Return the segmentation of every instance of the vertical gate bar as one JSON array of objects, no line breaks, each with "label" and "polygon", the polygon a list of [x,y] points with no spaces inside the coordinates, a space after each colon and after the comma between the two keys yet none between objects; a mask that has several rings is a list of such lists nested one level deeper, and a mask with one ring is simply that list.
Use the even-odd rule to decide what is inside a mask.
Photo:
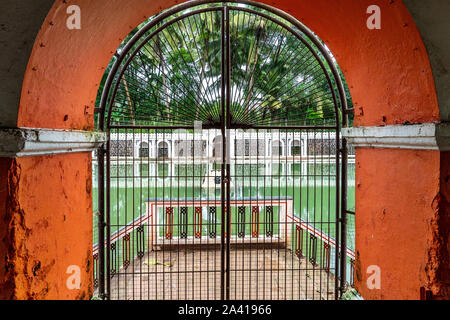
[{"label": "vertical gate bar", "polygon": [[[158,193],[158,189],[159,167],[160,163],[159,150],[159,135],[160,131],[157,129],[154,131],[155,135],[155,140],[154,153],[156,161],[155,160],[154,183],[154,188],[155,200],[156,204],[154,212],[155,218],[155,227],[156,231],[155,240],[155,246],[157,248],[160,229],[164,229],[165,218],[165,214],[164,209],[165,211],[164,203],[160,204]],[[155,300],[158,300],[159,296],[158,295],[159,283],[158,278],[158,274],[159,273],[155,272]],[[155,250],[155,261],[158,261],[159,257],[158,256],[159,250]],[[160,206],[162,211],[161,218],[159,212]],[[161,240],[162,244],[164,243],[164,236]]]},{"label": "vertical gate bar", "polygon": [[[150,130],[146,129],[148,149],[147,161],[148,165],[147,178],[147,195],[146,197],[147,201],[150,201],[150,190],[151,186],[150,180],[151,172],[151,163],[150,159],[152,156],[152,151],[154,147],[154,142],[150,143]],[[150,251],[153,246],[148,245],[150,238],[152,242],[154,237],[153,228],[154,228],[153,223],[153,216],[150,216],[147,225],[147,248],[148,248],[147,252],[144,249],[144,256],[146,252],[147,254],[147,260],[149,260],[150,255]],[[151,279],[148,273],[147,289],[147,295],[146,299],[149,300],[150,298],[150,287]],[[147,215],[150,215],[150,202],[146,205],[146,211]]]},{"label": "vertical gate bar", "polygon": [[[135,216],[135,190],[136,192],[135,183],[135,155],[136,157],[135,151],[136,147],[135,142],[135,137],[136,131],[132,129],[132,141],[131,141],[133,145],[132,150],[133,157],[132,158],[132,191],[133,189],[132,196],[132,210],[131,214],[132,216],[130,220],[134,222]],[[124,270],[127,271],[127,269],[131,263],[131,258],[134,257],[133,252],[134,246],[132,247],[130,246],[131,240],[131,231],[125,235],[123,245],[124,251],[129,256],[125,255],[124,264]],[[133,280],[131,285],[132,287],[132,300],[135,300],[135,276],[136,278],[135,270],[132,271]],[[128,225],[129,221],[126,221],[125,224]]]},{"label": "vertical gate bar", "polygon": [[221,177],[221,300],[225,300],[225,227],[226,223],[225,216],[225,186],[224,182],[225,174],[224,154],[225,126],[225,86],[226,86],[224,77],[225,77],[225,33],[225,12],[222,7],[221,14],[221,52],[222,56],[221,65],[221,126],[222,152]]},{"label": "vertical gate bar", "polygon": [[[282,212],[281,206],[279,205],[281,196],[278,201],[279,217],[284,214],[284,227],[282,222],[280,224],[280,217],[278,220],[278,244],[281,240],[281,234],[283,227],[287,230],[287,211]],[[286,301],[287,297],[287,277],[288,279],[287,270],[287,257],[286,251],[283,253],[284,257],[284,263],[283,267],[284,271],[284,293],[282,293],[282,296]],[[290,165],[288,161],[288,157],[286,157],[286,165],[285,178],[284,176],[285,182],[285,192],[286,200],[288,195],[288,174],[289,176],[288,168],[290,168]],[[271,226],[272,224],[271,237],[272,237],[274,232],[273,223],[273,205],[271,208]],[[292,142],[295,136],[295,131],[291,130],[292,138]],[[280,256],[281,249],[278,249],[278,255]],[[288,137],[286,132],[286,142],[288,141]],[[285,234],[285,242],[287,239],[287,234]],[[278,269],[280,269],[280,264],[278,261]],[[293,160],[294,158],[292,157],[292,165],[294,164]],[[290,154],[288,150],[286,155]],[[285,247],[287,250],[287,241]],[[285,209],[287,210],[287,204]],[[292,153],[291,151],[291,157]]]},{"label": "vertical gate bar", "polygon": [[[120,243],[119,238],[117,238],[115,242],[116,246],[117,264],[116,275],[117,273],[117,282],[119,283],[122,276],[120,270],[123,264],[123,248]],[[120,221],[121,215],[120,211],[117,212],[118,217],[115,223],[119,229],[125,226],[128,219],[127,212],[128,214],[128,192],[126,187],[124,194],[124,204],[125,204],[123,213],[124,217],[123,223],[121,219]],[[124,169],[124,177],[125,185],[128,186],[128,153],[128,133],[129,129],[127,128],[125,131],[125,146]],[[124,288],[118,288],[118,299],[122,299],[121,293],[121,289],[123,289],[123,298],[128,300],[128,278],[123,276],[124,282]]]},{"label": "vertical gate bar", "polygon": [[[138,216],[141,217],[143,213],[142,212],[142,207],[141,202],[143,198],[142,190],[143,170],[143,156],[145,156],[143,138],[142,131],[142,127],[139,131],[139,141],[138,152],[139,160],[137,174],[138,172],[139,184],[139,209]],[[141,224],[137,229],[136,236],[136,240],[137,246],[136,253],[139,260],[141,257],[141,253],[142,249],[141,244],[141,235],[142,229],[140,228]],[[143,282],[142,275],[142,266],[140,263],[139,268],[139,300],[142,300],[142,286]]]},{"label": "vertical gate bar", "polygon": [[110,214],[111,210],[111,197],[110,193],[111,181],[111,152],[110,135],[109,131],[108,138],[106,144],[106,158],[107,162],[106,171],[106,249],[107,247],[106,254],[106,299],[110,300],[111,296],[111,273],[110,269],[111,259],[110,251],[111,241],[111,218]]},{"label": "vertical gate bar", "polygon": [[93,271],[94,277],[93,284],[94,288],[98,287],[99,283],[99,277],[98,279],[99,271],[98,262],[99,256],[98,258],[98,253],[93,255]]},{"label": "vertical gate bar", "polygon": [[[192,280],[192,299],[195,299],[195,292],[196,286],[200,288],[201,288],[201,281],[198,281],[198,286],[195,278],[196,274],[194,270],[193,269]],[[192,208],[192,218],[193,216],[192,223],[192,243],[194,246],[195,238],[195,205],[193,201]],[[195,159],[193,156],[192,160],[192,164],[193,166],[192,171],[192,175],[188,178],[192,180],[192,199],[195,199],[195,192],[194,171],[194,165]],[[188,153],[186,150],[185,155],[186,154],[185,158],[186,164],[186,176],[188,173],[187,169],[188,167]],[[200,259],[201,261],[201,250],[202,252],[201,246],[199,246],[199,251]],[[192,265],[194,265],[195,261],[194,255],[192,255],[193,259],[192,260]],[[187,135],[187,131],[185,134],[186,138],[185,137],[186,142],[188,141]],[[199,293],[200,297],[201,295],[201,290]],[[186,145],[186,149],[187,149],[188,142]],[[190,137],[193,139],[193,136]],[[190,145],[190,140],[189,143]]]},{"label": "vertical gate bar", "polygon": [[228,7],[225,7],[226,13],[226,66],[227,64],[226,71],[226,129],[224,133],[224,151],[223,155],[226,167],[226,212],[227,216],[226,219],[227,223],[226,242],[226,299],[230,300],[230,250],[231,228],[231,215],[230,196],[231,192],[230,187],[230,164],[228,160],[229,156],[229,144],[227,140],[230,138],[228,135],[231,124],[231,114],[230,107],[231,92],[230,88],[231,82],[231,62],[230,39],[230,22],[229,15],[230,11]]},{"label": "vertical gate bar", "polygon": [[[116,143],[116,155],[115,160],[116,166],[115,174],[116,186],[116,190],[115,213],[115,230],[118,226],[120,224],[119,220],[120,210],[119,211],[120,205],[120,175],[121,177],[120,168],[120,140],[119,129],[115,129],[116,137],[117,138]],[[117,276],[115,283],[118,288],[119,286],[120,276],[117,275],[117,271],[119,270],[119,256],[117,253],[120,248],[116,248],[117,246],[117,242],[113,242],[110,246],[111,262],[112,265],[110,269],[111,277]],[[116,291],[116,299],[120,299],[120,290],[119,287]]]},{"label": "vertical gate bar", "polygon": [[[318,174],[317,170],[318,168],[317,159],[317,155],[318,145],[320,145],[317,134],[317,130],[314,130],[313,133],[314,144],[313,171],[313,175],[312,179],[313,181],[313,195],[312,204],[313,210],[312,208],[313,214],[312,221],[310,221],[313,227],[317,226],[316,222],[317,208],[317,178]],[[314,245],[309,248],[313,250],[313,269],[317,262],[317,237],[315,234],[312,244]],[[315,300],[315,294],[317,290],[316,285],[316,275],[314,271],[312,274],[312,299]]]},{"label": "vertical gate bar", "polygon": [[[256,183],[255,190],[256,188],[256,200],[258,203],[259,194],[258,190],[259,184],[259,167],[258,144],[258,130],[256,130],[256,163],[255,167]],[[255,133],[252,131],[250,131],[249,138],[249,151],[250,159],[254,157],[255,146],[253,141],[252,136]],[[256,298],[259,299],[259,297],[258,293],[260,288],[259,289],[259,284],[260,280],[259,277],[259,273],[260,272],[256,271],[256,281],[255,279],[256,286],[255,290],[257,294]],[[260,250],[257,244],[256,248],[256,252],[257,260],[260,255]],[[250,165],[249,164],[250,170],[250,174],[252,174],[252,161],[250,160]],[[262,240],[263,244],[263,248],[264,246],[266,241],[264,236]],[[264,201],[264,210],[266,209],[266,205]],[[257,239],[257,243],[258,245],[259,239]],[[257,51],[254,52],[257,53]],[[251,192],[250,195],[251,197]]]},{"label": "vertical gate bar", "polygon": [[[167,211],[167,206],[172,204],[171,203],[169,198],[169,204],[166,204],[166,165],[169,145],[166,140],[166,134],[167,130],[163,128],[162,132],[162,136],[163,146],[166,147],[167,145],[167,149],[163,148],[162,157],[162,192],[163,206]],[[162,299],[166,301],[166,296],[167,292],[166,287],[166,270],[162,267]],[[162,259],[165,259],[166,255],[166,247],[162,245]],[[172,238],[170,238],[168,242],[170,246]],[[172,217],[173,215],[173,207],[172,209]],[[169,218],[170,220],[170,213]]]},{"label": "vertical gate bar", "polygon": [[[285,142],[284,147],[281,148],[281,153],[279,148],[278,153],[277,165],[279,170],[277,173],[278,184],[276,189],[277,191],[277,197],[279,198],[281,194],[281,182],[283,174],[283,170],[282,157],[286,157],[287,153],[287,144],[285,132],[283,132],[285,138]],[[270,273],[269,271],[270,278],[270,288],[274,288],[273,280],[274,282],[273,275],[274,248],[273,241],[270,244]],[[282,143],[282,135],[281,130],[278,130],[278,135],[279,147],[283,144]],[[271,195],[270,204],[273,205],[274,198],[272,190]],[[266,294],[265,288],[264,287],[263,295],[263,299],[267,299]],[[274,291],[270,290],[270,300],[274,299],[273,298],[273,292]],[[279,258],[279,251],[276,257]],[[258,237],[259,235],[259,228],[258,229]],[[257,225],[259,226],[259,220]],[[279,291],[277,290],[277,291],[279,295]],[[259,218],[259,211],[258,216]]]},{"label": "vertical gate bar", "polygon": [[[330,236],[332,235],[331,230],[331,223],[332,225],[331,218],[331,189],[330,184],[331,186],[331,178],[332,174],[331,165],[332,145],[332,141],[330,137],[330,131],[327,131],[327,140],[330,141],[327,152],[328,158],[328,175],[327,179],[328,187],[327,216],[327,229]],[[329,288],[330,284],[330,277],[327,277],[327,288]],[[331,269],[331,256],[330,258],[330,271]],[[330,255],[332,252],[332,246],[330,249]],[[327,296],[327,300],[329,300],[329,296]]]},{"label": "vertical gate bar", "polygon": [[[323,219],[323,205],[324,191],[323,187],[324,181],[323,182],[324,166],[324,130],[320,130],[321,147],[320,156],[320,201],[321,203],[319,213],[320,211],[320,229],[323,230],[324,228],[323,223],[322,225]],[[321,272],[319,277],[320,285],[319,283],[320,296],[322,296],[323,286],[323,273]],[[321,241],[320,243],[322,248],[322,251],[324,251],[325,242]],[[322,263],[323,261],[323,256],[322,258]],[[327,294],[325,290],[325,295]],[[327,277],[328,279],[328,275],[326,275]]]},{"label": "vertical gate bar", "polygon": [[[172,196],[173,189],[173,179],[176,178],[177,180],[177,186],[179,189],[180,181],[180,159],[179,150],[176,155],[175,151],[174,132],[177,132],[178,143],[183,140],[183,136],[176,130],[170,130],[171,137],[170,135],[172,145],[171,146],[170,163],[169,168],[170,166],[170,198],[172,202]],[[184,165],[185,171],[186,176],[188,167],[187,163],[188,151],[188,143],[187,129],[184,135],[184,142],[183,149],[185,149],[186,160]],[[177,249],[177,258],[179,262],[180,243],[180,239],[179,226],[180,221],[178,221],[178,237],[176,241]],[[178,212],[180,209],[179,203],[180,201],[180,196],[177,192],[177,196]],[[175,158],[177,158],[178,166],[178,171],[175,171]],[[174,286],[172,283],[172,274],[170,274],[170,287],[173,288]],[[178,289],[179,287],[179,274],[178,272],[177,277]],[[188,218],[188,212],[186,208],[186,218]],[[179,292],[177,292],[177,297],[179,300]],[[188,232],[188,228],[186,224],[186,232]],[[173,295],[171,289],[171,301]],[[195,134],[195,126],[193,132]],[[185,179],[186,183],[187,183],[187,178]],[[193,185],[193,191],[194,189],[194,183]],[[188,220],[185,221],[188,223]],[[172,260],[172,257],[169,259]]]},{"label": "vertical gate bar", "polygon": [[341,204],[341,265],[340,276],[341,280],[340,295],[344,294],[346,287],[346,281],[347,259],[346,251],[347,247],[347,173],[347,154],[348,150],[347,146],[347,142],[344,137],[342,140],[342,184],[341,197],[342,195]]},{"label": "vertical gate bar", "polygon": [[[263,186],[263,198],[265,202],[266,196],[267,187],[266,183],[267,175],[268,177],[269,175],[271,184],[272,184],[272,161],[268,161],[269,155],[272,157],[272,153],[269,148],[271,148],[271,139],[267,138],[272,136],[272,130],[267,130],[262,132],[264,132],[264,141],[265,146],[264,157],[265,167],[264,165]],[[262,287],[265,288],[266,284],[266,277],[265,266],[262,273]],[[267,255],[266,254],[266,246],[264,246],[262,252],[263,250],[263,256]],[[270,172],[269,169],[266,169],[270,167]],[[268,176],[269,171],[270,173]]]},{"label": "vertical gate bar", "polygon": [[339,293],[339,288],[340,282],[339,284],[340,256],[341,252],[340,243],[341,245],[340,238],[340,186],[340,150],[341,146],[340,135],[340,129],[338,124],[335,131],[336,151],[336,160],[335,158],[336,166],[336,173],[335,177],[336,181],[336,198],[335,221],[336,244],[335,251],[335,300],[338,300],[340,298]]},{"label": "vertical gate bar", "polygon": [[350,261],[350,266],[351,270],[350,275],[349,284],[352,286],[354,286],[354,277],[355,265],[355,261],[356,260],[352,259]]},{"label": "vertical gate bar", "polygon": [[105,299],[105,233],[105,191],[105,184],[104,186],[105,178],[105,169],[104,158],[105,154],[104,145],[102,143],[97,152],[98,168],[98,209],[99,213],[98,218],[98,242],[99,264],[99,271],[98,275],[99,281],[99,296],[101,299]]},{"label": "vertical gate bar", "polygon": [[[341,265],[341,282],[345,283],[346,279],[346,257],[347,235],[347,170],[348,154],[347,141],[344,137],[342,140],[342,188],[342,209],[341,207],[342,215],[342,246],[343,252],[341,260],[345,262]],[[337,117],[337,141],[340,141],[341,128],[346,128],[348,125],[347,100],[345,91],[344,86],[336,69],[334,65],[331,66],[331,70],[337,80],[337,89],[339,94],[340,102],[340,106],[342,110],[342,127],[339,126],[339,117]],[[336,247],[338,247],[339,242],[336,238]],[[344,293],[341,285],[341,295]],[[337,102],[335,101],[336,108],[338,108]],[[338,176],[337,178],[337,184],[339,181]],[[338,175],[339,171],[340,170],[336,170]],[[337,154],[339,155],[339,151]],[[337,197],[339,196],[337,193]]]},{"label": "vertical gate bar", "polygon": [[[178,218],[178,234],[179,238],[177,242],[177,261],[180,261],[180,252],[181,226],[181,219],[180,196],[181,198],[180,191],[180,168],[182,168],[179,151],[176,154],[173,149],[172,151],[172,155],[173,161],[175,160],[175,156],[176,156],[178,164],[178,170],[173,175],[177,177],[177,196]],[[177,287],[180,288],[180,274],[178,271],[177,276]],[[180,292],[179,288],[177,294],[177,298],[179,301],[180,297]],[[186,264],[186,260],[185,258],[185,262]]]},{"label": "vertical gate bar", "polygon": [[[304,173],[303,168],[303,163],[301,162],[307,161],[307,138],[304,137],[303,131],[300,131],[301,150],[299,160],[299,167],[298,174],[293,174],[293,186],[292,209],[292,221],[291,221],[293,228],[295,225],[295,231],[297,234],[297,228],[302,226],[294,223],[295,211],[295,180],[298,179],[299,190],[298,199],[298,205],[301,211],[302,205],[302,181]],[[298,299],[301,299],[301,291],[302,287],[301,280],[301,272],[302,266],[301,268],[300,261],[301,255],[297,255],[298,259],[298,266],[295,271],[297,271],[298,277],[297,295]],[[300,245],[297,241],[296,244],[300,248],[299,253],[302,253],[303,243],[302,241]],[[303,240],[303,232],[299,233],[299,237]],[[299,213],[299,217],[301,218],[303,214]],[[305,166],[307,167],[307,163]],[[302,146],[305,145],[305,147]],[[293,294],[294,297],[294,291]]]}]

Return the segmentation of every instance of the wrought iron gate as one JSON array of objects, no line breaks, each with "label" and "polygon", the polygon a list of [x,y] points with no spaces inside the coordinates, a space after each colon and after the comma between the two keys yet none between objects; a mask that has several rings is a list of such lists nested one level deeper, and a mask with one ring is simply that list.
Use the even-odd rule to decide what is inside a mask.
[{"label": "wrought iron gate", "polygon": [[287,14],[268,6],[248,1],[191,1],[162,13],[142,27],[119,49],[104,86],[99,112],[99,128],[108,132],[108,142],[98,153],[98,244],[94,247],[95,275],[98,293],[106,299],[337,299],[346,286],[346,266],[353,253],[346,246],[346,179],[347,147],[339,129],[347,124],[347,109],[344,89],[333,60],[319,40],[307,28]]}]

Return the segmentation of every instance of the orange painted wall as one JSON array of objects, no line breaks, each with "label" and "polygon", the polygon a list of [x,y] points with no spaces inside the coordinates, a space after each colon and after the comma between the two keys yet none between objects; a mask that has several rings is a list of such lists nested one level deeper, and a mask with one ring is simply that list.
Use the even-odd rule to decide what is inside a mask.
[{"label": "orange painted wall", "polygon": [[[358,258],[355,276],[357,287],[365,299],[420,299],[420,286],[430,287],[436,284],[436,266],[430,265],[429,255],[433,253],[437,245],[430,230],[440,212],[436,199],[440,189],[440,151],[432,151],[377,149],[361,149],[357,148],[356,175],[356,245]],[[367,269],[371,264],[381,267],[381,290],[369,290],[366,285]]]},{"label": "orange painted wall", "polygon": [[[9,190],[8,185],[8,174],[13,160],[8,158],[0,158],[0,257],[5,257],[9,246],[8,236],[9,225],[5,221],[7,206]],[[6,275],[8,267],[7,263],[0,263],[0,288],[4,288],[2,289],[9,291],[11,290],[6,286],[10,286],[10,282],[8,284]],[[3,296],[0,289],[0,298]],[[5,259],[0,260],[5,262]]]},{"label": "orange painted wall", "polygon": [[[303,22],[321,37],[334,53],[347,78],[357,110],[356,125],[400,124],[406,122],[432,122],[440,120],[433,77],[427,53],[415,24],[401,1],[373,0],[341,0],[338,5],[334,0],[274,0],[263,1],[288,12]],[[28,127],[92,129],[94,106],[98,86],[105,69],[113,54],[125,36],[140,23],[150,16],[181,1],[171,0],[128,0],[126,6],[122,0],[70,0],[56,2],[47,17],[37,38],[24,79],[17,126]],[[81,7],[82,29],[73,31],[66,29],[66,7],[72,3]],[[382,11],[382,30],[370,30],[366,28],[367,6],[378,3]]]},{"label": "orange painted wall", "polygon": [[450,152],[441,152],[440,194],[438,198],[439,214],[433,222],[432,225],[432,232],[437,240],[434,249],[430,254],[430,261],[428,270],[437,269],[436,273],[432,273],[429,277],[433,277],[434,282],[431,289],[435,292],[439,292],[440,296],[450,300],[450,218]]},{"label": "orange painted wall", "polygon": [[[92,293],[92,198],[91,157],[89,153],[81,153],[51,156],[18,158],[14,160],[0,159],[1,174],[7,173],[7,187],[9,191],[5,201],[0,200],[1,209],[0,232],[2,243],[0,250],[3,265],[0,269],[0,299],[89,299]],[[65,272],[70,265],[78,265],[81,270],[81,290],[68,290],[66,282],[69,275]],[[0,199],[4,199],[4,179],[1,184]],[[4,170],[7,165],[8,170]]]},{"label": "orange painted wall", "polygon": [[[400,0],[340,0],[338,6],[334,0],[274,0],[266,2],[290,13],[306,24],[324,40],[335,55],[349,84],[356,109],[356,124],[361,126],[439,121],[439,113],[431,69],[425,48],[412,19]],[[126,6],[122,0],[69,0],[56,2],[45,21],[35,43],[24,80],[18,118],[18,127],[33,127],[89,130],[93,128],[94,103],[99,83],[106,67],[116,49],[127,34],[146,18],[176,3],[176,0],[128,0]],[[419,286],[430,282],[430,274],[436,273],[436,267],[424,272],[430,265],[427,255],[433,245],[429,224],[435,213],[431,206],[440,186],[439,165],[439,152],[428,152],[360,149],[357,154],[357,247],[360,257],[360,273],[370,264],[378,264],[382,269],[382,292],[366,290],[361,277],[358,286],[365,298],[418,298]],[[81,293],[67,292],[62,282],[68,264],[87,263],[92,245],[92,221],[91,194],[88,187],[90,179],[89,154],[38,158],[25,158],[16,160],[23,170],[17,198],[32,232],[24,242],[29,251],[30,259],[17,258],[25,264],[19,266],[25,273],[16,275],[18,282],[24,287],[14,297],[29,298],[28,293],[35,292],[34,298],[86,298],[91,290],[85,282]],[[66,7],[71,4],[80,5],[82,12],[82,30],[71,31],[66,28]],[[382,30],[367,30],[366,25],[366,7],[376,3],[382,8]],[[41,258],[40,277],[31,277],[34,262]],[[46,283],[52,284],[46,293]]]}]

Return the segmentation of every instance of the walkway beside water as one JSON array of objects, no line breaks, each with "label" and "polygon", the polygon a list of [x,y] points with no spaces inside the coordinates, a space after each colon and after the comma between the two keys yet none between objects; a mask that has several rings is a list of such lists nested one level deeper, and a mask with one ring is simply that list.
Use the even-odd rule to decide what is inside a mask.
[{"label": "walkway beside water", "polygon": [[[186,250],[181,251],[147,252],[144,257],[136,259],[126,270],[122,268],[111,280],[111,299],[116,300],[213,300],[220,299],[220,278],[221,255],[220,250]],[[230,299],[303,300],[334,299],[334,276],[302,258],[300,259],[289,250],[253,249],[233,249],[230,253],[230,263],[231,267],[230,278],[231,287],[230,294]]]}]

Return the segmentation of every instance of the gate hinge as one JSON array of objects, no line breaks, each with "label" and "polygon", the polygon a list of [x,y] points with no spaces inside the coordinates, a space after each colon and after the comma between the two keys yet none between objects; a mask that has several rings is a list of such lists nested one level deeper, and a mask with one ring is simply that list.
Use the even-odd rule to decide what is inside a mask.
[{"label": "gate hinge", "polygon": [[107,146],[106,142],[102,142],[99,146],[98,149],[103,151],[106,152],[107,150]]},{"label": "gate hinge", "polygon": [[99,226],[97,227],[104,228],[108,225],[104,222],[99,221],[97,225]]}]

